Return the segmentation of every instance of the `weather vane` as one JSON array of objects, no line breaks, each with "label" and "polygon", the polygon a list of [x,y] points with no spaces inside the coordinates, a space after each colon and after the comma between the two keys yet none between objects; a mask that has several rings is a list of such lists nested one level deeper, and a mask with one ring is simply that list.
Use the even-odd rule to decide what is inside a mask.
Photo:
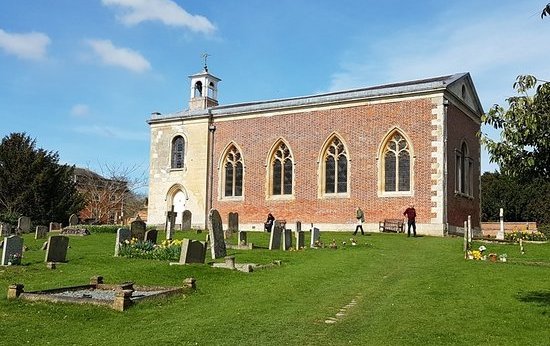
[{"label": "weather vane", "polygon": [[204,60],[204,69],[207,73],[208,71],[207,62],[207,58],[211,55],[205,52],[202,56]]}]

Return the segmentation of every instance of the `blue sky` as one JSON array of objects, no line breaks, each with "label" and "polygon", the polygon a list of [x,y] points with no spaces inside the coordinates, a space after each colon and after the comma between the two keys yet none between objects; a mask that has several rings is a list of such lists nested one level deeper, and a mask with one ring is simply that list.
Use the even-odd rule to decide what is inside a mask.
[{"label": "blue sky", "polygon": [[[431,77],[461,72],[471,73],[482,103],[486,111],[495,103],[505,105],[505,99],[513,94],[512,85],[518,74],[533,74],[547,81],[550,77],[550,18],[539,18],[546,1],[488,0],[441,1],[297,0],[79,0],[1,0],[0,8],[0,137],[15,132],[25,132],[36,140],[38,147],[58,152],[61,162],[98,170],[101,164],[136,166],[147,172],[149,157],[149,129],[146,122],[152,112],[170,113],[186,108],[189,96],[188,75],[201,71],[203,52],[210,54],[208,62],[210,72],[222,79],[219,85],[219,102],[224,104],[289,97]],[[496,169],[485,153],[482,157],[482,171]]]}]

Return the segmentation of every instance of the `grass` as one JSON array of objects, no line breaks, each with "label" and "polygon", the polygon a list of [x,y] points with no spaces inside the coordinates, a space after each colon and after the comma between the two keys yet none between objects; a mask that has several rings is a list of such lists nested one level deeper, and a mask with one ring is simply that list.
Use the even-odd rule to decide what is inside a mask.
[{"label": "grass", "polygon": [[[466,261],[462,255],[462,239],[429,237],[410,238],[394,234],[374,234],[356,237],[358,246],[349,246],[350,234],[322,232],[322,240],[327,244],[335,238],[339,249],[308,249],[300,251],[228,250],[239,262],[267,263],[281,259],[282,266],[245,273],[215,268],[204,265],[170,266],[165,261],[113,258],[115,234],[96,233],[86,237],[71,237],[67,262],[50,271],[45,267],[41,241],[25,235],[25,245],[29,247],[20,266],[0,267],[0,292],[6,292],[9,283],[24,283],[26,291],[87,283],[93,275],[103,275],[107,284],[132,280],[139,285],[178,286],[187,277],[197,278],[197,292],[184,298],[174,297],[141,303],[122,313],[100,307],[6,300],[5,293],[0,293],[0,344],[7,345],[263,345],[440,345],[448,344],[548,345],[550,338],[550,244],[525,244],[526,255],[519,254],[519,245],[483,244],[492,252],[508,254],[508,262]],[[249,233],[249,241],[267,248],[268,234]],[[332,324],[324,323],[352,301],[357,302]],[[204,233],[180,232],[176,236],[204,240]]]}]

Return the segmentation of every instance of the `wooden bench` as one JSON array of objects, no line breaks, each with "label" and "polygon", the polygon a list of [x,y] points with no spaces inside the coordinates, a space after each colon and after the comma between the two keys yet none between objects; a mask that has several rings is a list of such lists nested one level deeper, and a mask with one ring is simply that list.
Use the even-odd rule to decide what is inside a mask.
[{"label": "wooden bench", "polygon": [[403,233],[404,231],[404,223],[402,219],[384,219],[384,221],[379,222],[379,230],[383,232],[388,232]]}]

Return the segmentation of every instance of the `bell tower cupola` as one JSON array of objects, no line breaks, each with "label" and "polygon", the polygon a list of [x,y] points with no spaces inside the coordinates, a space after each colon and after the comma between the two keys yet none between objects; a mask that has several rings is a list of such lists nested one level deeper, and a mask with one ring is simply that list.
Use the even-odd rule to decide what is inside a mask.
[{"label": "bell tower cupola", "polygon": [[189,76],[191,82],[189,108],[191,110],[196,110],[207,109],[218,105],[217,92],[217,85],[220,79],[209,73],[207,65],[207,60],[208,54],[203,54],[204,62],[204,67],[202,72]]}]

